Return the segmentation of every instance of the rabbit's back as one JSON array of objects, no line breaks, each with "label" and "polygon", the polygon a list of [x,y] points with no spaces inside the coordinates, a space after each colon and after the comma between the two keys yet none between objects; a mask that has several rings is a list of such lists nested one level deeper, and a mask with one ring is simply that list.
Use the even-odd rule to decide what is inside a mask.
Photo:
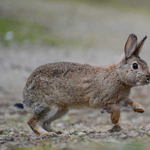
[{"label": "rabbit's back", "polygon": [[34,70],[30,77],[32,78],[36,76],[44,76],[50,78],[50,79],[55,78],[71,78],[73,76],[80,75],[80,77],[83,73],[83,75],[86,74],[90,73],[93,68],[93,67],[87,64],[72,63],[68,62],[58,62],[54,63],[51,63],[43,65]]},{"label": "rabbit's back", "polygon": [[97,72],[97,68],[96,70],[93,66],[87,65],[83,65],[76,63],[63,62],[61,63],[52,63],[44,65],[41,66],[34,70],[30,77],[28,79],[25,87],[23,93],[24,101],[27,105],[31,107],[35,105],[40,103],[40,105],[49,105],[53,104],[62,105],[66,107],[70,106],[71,107],[76,107],[80,102],[80,106],[85,105],[90,105],[88,104],[90,93],[92,92],[92,88],[94,84],[94,80],[93,79]]}]

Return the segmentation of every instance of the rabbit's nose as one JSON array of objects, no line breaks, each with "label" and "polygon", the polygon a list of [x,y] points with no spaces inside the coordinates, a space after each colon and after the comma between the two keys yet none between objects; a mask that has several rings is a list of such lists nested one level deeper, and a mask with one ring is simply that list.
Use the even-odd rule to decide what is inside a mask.
[{"label": "rabbit's nose", "polygon": [[150,83],[150,73],[146,75],[147,78],[147,82]]}]

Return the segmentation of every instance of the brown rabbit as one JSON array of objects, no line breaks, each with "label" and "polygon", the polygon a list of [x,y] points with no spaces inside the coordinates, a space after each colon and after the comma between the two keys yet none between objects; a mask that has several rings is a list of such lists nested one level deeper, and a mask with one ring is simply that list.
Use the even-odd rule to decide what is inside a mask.
[{"label": "brown rabbit", "polygon": [[98,109],[104,109],[111,114],[111,120],[113,124],[117,124],[119,120],[120,114],[120,109],[118,104],[123,101],[126,106],[130,105],[135,112],[144,113],[144,108],[140,104],[130,99],[129,96],[131,88],[135,86],[146,85],[150,82],[150,73],[146,62],[138,56],[145,41],[147,37],[146,35],[137,45],[137,39],[136,35],[132,34],[128,38],[124,50],[124,56],[119,63],[104,67],[91,66],[91,65],[66,62],[51,63],[49,64],[43,65],[34,70],[30,77],[28,79],[25,87],[23,93],[23,103],[17,103],[13,106],[24,109],[24,104],[32,109],[33,114],[28,123],[32,130],[36,133],[46,135],[52,135],[60,132],[55,130],[51,126],[51,122],[61,117],[66,114],[69,110],[73,108],[77,108],[88,107]]}]

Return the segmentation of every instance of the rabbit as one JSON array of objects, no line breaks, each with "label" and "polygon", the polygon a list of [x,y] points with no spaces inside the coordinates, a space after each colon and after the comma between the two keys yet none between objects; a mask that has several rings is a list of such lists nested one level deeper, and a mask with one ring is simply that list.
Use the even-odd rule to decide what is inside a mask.
[{"label": "rabbit", "polygon": [[92,66],[87,64],[83,64],[67,62],[59,62],[46,64],[41,66],[34,70],[30,77],[28,78],[27,82],[23,91],[23,103],[17,103],[13,105],[24,110],[24,106],[30,107],[32,111],[32,115],[28,121],[28,124],[31,128],[36,134],[45,135],[52,135],[61,134],[61,131],[57,131],[51,127],[51,123],[55,120],[67,114],[70,109],[88,107],[96,109],[101,109],[106,111],[111,114],[111,121],[114,125],[118,124],[120,116],[120,108],[119,104],[123,102],[125,106],[130,106],[134,111],[142,114],[145,110],[140,104],[129,98],[130,92],[132,87],[146,85],[150,83],[150,73],[147,64],[144,60],[139,57],[139,54],[146,39],[147,39],[147,35],[137,44],[137,36],[134,34],[130,34],[126,42],[124,49],[124,55],[118,63],[112,65],[106,66]]}]

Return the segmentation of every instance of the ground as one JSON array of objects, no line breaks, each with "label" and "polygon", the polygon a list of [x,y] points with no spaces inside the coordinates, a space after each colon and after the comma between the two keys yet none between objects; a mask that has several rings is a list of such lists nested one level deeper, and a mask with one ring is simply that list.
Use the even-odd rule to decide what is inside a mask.
[{"label": "ground", "polygon": [[[120,58],[123,52],[124,45],[127,38],[130,33],[135,33],[140,39],[149,34],[149,26],[150,22],[149,15],[149,2],[145,0],[143,5],[133,4],[131,5],[123,3],[125,6],[119,4],[114,6],[112,3],[100,5],[97,1],[93,3],[83,1],[72,2],[74,1],[52,1],[43,0],[23,1],[17,0],[13,1],[3,0],[0,3],[1,12],[0,13],[0,20],[4,23],[1,23],[0,28],[1,39],[0,44],[0,150],[11,149],[21,150],[28,149],[44,150],[53,149],[113,149],[137,149],[141,150],[148,149],[150,140],[150,90],[148,86],[133,88],[130,97],[141,104],[145,108],[145,112],[141,114],[134,112],[131,108],[122,110],[119,124],[123,130],[116,132],[109,131],[113,126],[110,120],[110,115],[99,110],[87,109],[71,110],[67,115],[53,123],[53,127],[64,132],[63,134],[56,136],[40,136],[34,134],[27,124],[28,119],[31,114],[24,111],[17,111],[10,108],[14,103],[23,101],[22,96],[22,92],[28,77],[37,66],[52,62],[58,62],[62,61],[84,63],[98,66],[103,65],[108,65],[117,62]],[[141,53],[141,57],[150,65],[150,50],[149,52],[150,43],[148,38]],[[24,22],[29,22],[24,26]]]}]

